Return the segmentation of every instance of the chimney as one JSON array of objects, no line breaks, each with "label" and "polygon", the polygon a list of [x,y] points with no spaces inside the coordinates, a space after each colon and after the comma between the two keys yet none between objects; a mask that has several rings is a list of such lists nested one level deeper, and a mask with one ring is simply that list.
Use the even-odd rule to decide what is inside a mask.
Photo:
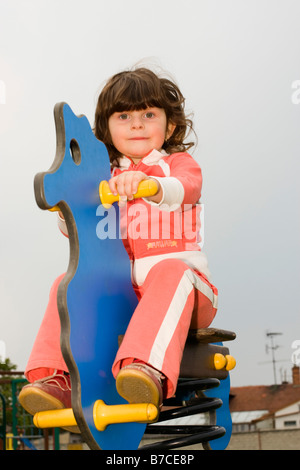
[{"label": "chimney", "polygon": [[293,385],[300,385],[300,368],[298,366],[294,365],[292,369],[292,373]]}]

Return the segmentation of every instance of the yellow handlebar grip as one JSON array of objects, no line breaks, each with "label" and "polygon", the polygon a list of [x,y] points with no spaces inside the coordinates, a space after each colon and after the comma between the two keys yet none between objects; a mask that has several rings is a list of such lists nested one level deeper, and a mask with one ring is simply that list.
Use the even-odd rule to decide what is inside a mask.
[{"label": "yellow handlebar grip", "polygon": [[[110,208],[113,203],[119,201],[119,195],[115,195],[111,192],[107,181],[103,180],[99,186],[99,194],[102,205],[106,208]],[[158,190],[158,186],[156,181],[151,179],[147,179],[149,180],[144,180],[139,184],[137,192],[133,197],[136,198],[148,197],[152,196],[156,194]]]},{"label": "yellow handlebar grip", "polygon": [[230,371],[234,369],[236,365],[236,361],[234,357],[230,355],[223,356],[225,355],[218,353],[216,353],[215,355],[214,353],[213,361],[214,367],[216,370],[220,370],[225,369],[228,371]]},{"label": "yellow handlebar grip", "polygon": [[214,368],[217,370],[222,370],[226,365],[226,359],[224,355],[219,353],[215,353],[213,358]]},{"label": "yellow handlebar grip", "polygon": [[226,355],[226,362],[227,360],[226,366],[226,370],[229,371],[234,369],[236,365],[236,361],[234,357],[230,355]]}]

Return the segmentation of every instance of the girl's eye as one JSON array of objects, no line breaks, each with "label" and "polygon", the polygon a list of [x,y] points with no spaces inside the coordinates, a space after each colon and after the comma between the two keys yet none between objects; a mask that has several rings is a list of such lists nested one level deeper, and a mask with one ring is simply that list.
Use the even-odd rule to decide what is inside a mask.
[{"label": "girl's eye", "polygon": [[145,115],[146,118],[149,119],[153,118],[154,117],[154,113],[152,112],[147,112]]},{"label": "girl's eye", "polygon": [[120,120],[124,120],[128,119],[129,116],[127,115],[129,114],[123,113],[121,114],[120,114],[119,118]]}]

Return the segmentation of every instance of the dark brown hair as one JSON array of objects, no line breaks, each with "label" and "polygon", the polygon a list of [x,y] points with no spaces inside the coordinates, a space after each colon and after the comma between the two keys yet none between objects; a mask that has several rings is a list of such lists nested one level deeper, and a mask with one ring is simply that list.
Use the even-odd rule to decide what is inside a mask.
[{"label": "dark brown hair", "polygon": [[186,137],[193,128],[193,124],[191,120],[186,117],[184,110],[185,100],[177,85],[167,78],[160,78],[155,73],[148,69],[143,67],[134,70],[121,72],[111,77],[102,90],[99,96],[96,108],[94,130],[95,136],[106,145],[112,165],[118,167],[118,159],[121,155],[112,142],[108,126],[109,117],[115,112],[138,110],[145,109],[149,107],[156,107],[164,109],[167,119],[167,125],[170,123],[177,125],[171,137],[164,143],[162,148],[168,153],[172,153],[186,151],[194,145],[194,142],[184,143]]}]

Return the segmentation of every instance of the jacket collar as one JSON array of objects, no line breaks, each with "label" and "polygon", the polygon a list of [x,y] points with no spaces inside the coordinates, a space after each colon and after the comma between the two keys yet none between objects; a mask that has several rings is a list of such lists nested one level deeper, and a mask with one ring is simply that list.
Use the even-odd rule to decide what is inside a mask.
[{"label": "jacket collar", "polygon": [[[159,151],[155,149],[154,149],[147,155],[141,159],[139,163],[142,162],[147,165],[150,166],[156,164],[163,157],[169,155],[163,150]],[[131,166],[133,162],[131,158],[126,156],[123,156],[119,158],[119,163],[121,171],[122,170],[127,169]]]}]

